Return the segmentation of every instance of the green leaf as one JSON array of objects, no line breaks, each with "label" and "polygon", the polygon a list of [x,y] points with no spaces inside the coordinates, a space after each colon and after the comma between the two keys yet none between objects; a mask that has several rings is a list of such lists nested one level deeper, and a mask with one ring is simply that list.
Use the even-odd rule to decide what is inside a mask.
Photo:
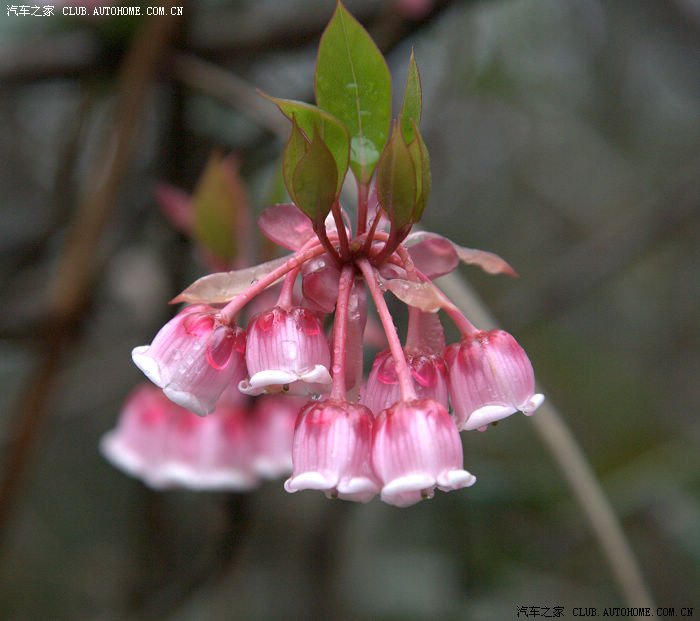
[{"label": "green leaf", "polygon": [[405,143],[397,121],[394,126],[391,137],[383,152],[377,168],[377,179],[376,184],[378,201],[392,223],[392,229],[402,229],[413,225],[417,196],[417,183],[415,166],[408,147]]},{"label": "green leaf", "polygon": [[295,120],[301,130],[309,137],[313,134],[314,128],[318,128],[321,137],[331,152],[336,163],[337,173],[337,193],[339,194],[347,171],[349,162],[350,140],[348,132],[344,125],[330,113],[310,104],[298,101],[274,98],[274,97],[265,96],[276,104],[284,115],[291,120]]},{"label": "green leaf", "polygon": [[295,202],[293,184],[294,173],[300,161],[308,151],[310,144],[308,139],[301,130],[295,119],[292,119],[292,128],[289,139],[284,151],[282,162],[282,170],[284,181],[290,196]]},{"label": "green leaf", "polygon": [[237,254],[236,240],[236,228],[243,212],[250,209],[244,185],[238,174],[238,166],[232,157],[223,158],[220,154],[216,153],[211,156],[195,190],[193,197],[194,215],[194,238],[218,259],[225,263],[231,263]]},{"label": "green leaf", "polygon": [[293,176],[293,197],[297,206],[310,218],[315,225],[322,226],[337,197],[336,191],[337,181],[336,164],[332,154],[315,128],[311,143],[307,151],[299,162]]},{"label": "green leaf", "polygon": [[417,128],[420,123],[422,111],[422,92],[420,76],[413,52],[412,50],[409,63],[406,86],[400,115],[401,125],[401,129],[405,141],[408,145],[415,139],[414,123]]},{"label": "green leaf", "polygon": [[416,174],[416,204],[413,216],[413,223],[418,222],[422,216],[430,193],[432,181],[430,168],[430,164],[428,151],[416,123],[412,123],[412,127],[415,138],[408,146],[409,150]]},{"label": "green leaf", "polygon": [[318,105],[342,121],[349,130],[350,138],[350,167],[360,183],[368,185],[387,139],[391,116],[391,77],[384,58],[367,32],[339,1],[336,9],[321,38],[318,53],[315,76],[315,91]]}]

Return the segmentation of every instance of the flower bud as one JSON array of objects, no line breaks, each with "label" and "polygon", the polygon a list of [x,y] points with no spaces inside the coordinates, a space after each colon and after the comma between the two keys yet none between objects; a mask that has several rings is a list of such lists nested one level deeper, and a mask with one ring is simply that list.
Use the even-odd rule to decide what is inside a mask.
[{"label": "flower bud", "polygon": [[[406,353],[406,360],[410,370],[416,392],[419,399],[434,399],[447,408],[448,404],[448,386],[447,367],[441,355],[422,353]],[[376,414],[389,407],[401,400],[400,386],[393,357],[388,350],[377,354],[363,391],[362,402]]]},{"label": "flower bud", "polygon": [[166,396],[179,405],[199,415],[206,415],[213,411],[222,392],[232,382],[238,381],[245,373],[244,357],[245,345],[245,333],[241,328],[222,324],[218,319],[216,309],[203,305],[193,305],[184,309],[161,328],[151,344],[134,348],[132,352],[133,361],[153,383],[162,388]]},{"label": "flower bud", "polygon": [[308,404],[300,413],[295,428],[292,452],[294,467],[293,475],[285,482],[285,489],[290,493],[306,489],[323,490],[328,497],[368,503],[376,494],[379,486],[370,464],[373,416],[366,407],[342,401],[325,401]]},{"label": "flower bud", "polygon": [[446,349],[445,358],[449,367],[450,397],[458,430],[483,429],[489,424],[521,411],[530,416],[544,400],[544,395],[535,393],[535,381],[532,366],[525,352],[510,334],[500,330],[478,332],[464,337],[460,343],[451,345]]},{"label": "flower bud", "polygon": [[308,309],[297,307],[290,310],[277,307],[254,316],[249,323],[246,356],[249,378],[239,384],[240,391],[252,395],[259,395],[264,393],[287,392],[291,394],[310,394],[327,390],[332,380],[328,368],[330,364],[330,348],[321,322],[316,314]]},{"label": "flower bud", "polygon": [[380,413],[375,422],[373,439],[372,462],[375,472],[382,482],[381,499],[386,503],[401,507],[406,507],[433,496],[436,486],[444,492],[470,486],[477,480],[473,475],[462,469],[463,451],[458,432],[445,407],[433,399],[425,399],[408,402],[399,402]]}]

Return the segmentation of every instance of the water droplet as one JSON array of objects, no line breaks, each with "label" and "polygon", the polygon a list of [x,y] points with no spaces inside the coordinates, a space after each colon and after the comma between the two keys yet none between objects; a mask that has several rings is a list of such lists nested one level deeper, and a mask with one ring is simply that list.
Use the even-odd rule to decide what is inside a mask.
[{"label": "water droplet", "polygon": [[310,399],[313,401],[320,401],[321,399],[321,395],[318,393],[313,393],[310,395]]}]

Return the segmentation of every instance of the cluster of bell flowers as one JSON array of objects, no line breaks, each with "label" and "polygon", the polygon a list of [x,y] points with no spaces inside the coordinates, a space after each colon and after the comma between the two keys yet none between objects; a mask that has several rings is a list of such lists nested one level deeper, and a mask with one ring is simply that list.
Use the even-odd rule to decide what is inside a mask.
[{"label": "cluster of bell flowers", "polygon": [[[220,273],[199,280],[179,297],[190,302],[158,332],[150,345],[134,348],[133,361],[162,392],[160,398],[143,388],[127,403],[118,426],[102,443],[109,460],[155,487],[180,486],[248,490],[260,479],[255,464],[265,452],[265,434],[272,433],[259,412],[268,408],[295,425],[276,425],[273,440],[279,465],[261,476],[279,476],[292,470],[285,484],[286,491],[320,490],[330,497],[366,503],[378,494],[385,503],[405,507],[432,496],[436,488],[447,492],[472,485],[477,479],[465,469],[459,431],[480,430],[518,411],[531,415],[544,398],[535,392],[534,372],[526,354],[513,337],[503,330],[479,331],[434,285],[431,279],[455,268],[461,259],[495,273],[512,271],[502,259],[490,253],[462,248],[435,234],[414,233],[380,264],[371,262],[383,247],[380,227],[371,241],[342,263],[335,261],[302,221],[290,222],[289,204],[269,207],[258,222],[264,234],[296,252],[258,268],[226,273],[224,290]],[[390,348],[378,354],[365,381],[362,377],[363,337],[367,323],[367,289]],[[402,346],[384,297],[389,290],[409,306],[408,332]],[[240,311],[269,287],[277,287],[278,299],[252,316],[245,327],[236,324]],[[437,309],[444,310],[462,332],[460,341],[446,346]],[[169,429],[159,444],[148,439],[161,417]],[[138,414],[139,403],[148,399],[155,414]],[[326,235],[337,242],[337,230],[329,220]],[[169,407],[178,409],[179,415],[158,416]],[[246,398],[261,402],[251,407]]]},{"label": "cluster of bell flowers", "polygon": [[[133,361],[173,405],[194,413],[189,419],[190,438],[172,433],[182,415],[167,415],[159,439],[145,444],[156,452],[145,454],[138,429],[152,417],[135,414],[146,400],[140,397],[126,407],[117,429],[103,442],[104,452],[113,462],[152,485],[176,485],[192,479],[172,472],[201,473],[201,480],[226,480],[226,476],[210,473],[218,467],[241,469],[256,479],[255,457],[265,453],[265,441],[221,440],[231,419],[230,403],[244,402],[246,426],[267,433],[249,400],[298,399],[294,426],[285,437],[291,471],[285,485],[286,491],[319,490],[332,497],[365,503],[377,495],[391,505],[408,506],[442,491],[469,487],[477,479],[464,468],[460,431],[480,430],[518,411],[531,415],[542,401],[528,356],[507,332],[478,330],[433,282],[462,263],[475,264],[491,274],[515,274],[510,265],[493,253],[461,247],[436,233],[410,231],[422,218],[432,186],[429,154],[419,129],[422,113],[422,87],[416,60],[411,54],[402,105],[392,117],[392,81],[385,59],[367,32],[339,1],[319,43],[314,82],[317,105],[270,97],[292,126],[282,159],[282,175],[291,203],[268,207],[257,221],[263,236],[292,253],[247,269],[208,274],[191,285],[174,300],[188,304],[158,332],[150,345],[134,348]],[[237,200],[230,175],[212,168],[198,185],[199,203],[199,228],[185,199],[171,202],[171,215],[188,229],[210,230],[226,207],[222,192]],[[389,292],[409,307],[406,339],[402,344],[385,296]],[[379,334],[388,348],[377,355],[366,381],[362,373],[365,343]],[[342,204],[349,173],[357,181],[354,224]],[[244,226],[213,232],[204,256],[211,256],[228,233],[245,239]],[[461,333],[460,341],[447,345],[438,312],[444,312]],[[246,487],[230,478],[220,485],[230,489]]]}]

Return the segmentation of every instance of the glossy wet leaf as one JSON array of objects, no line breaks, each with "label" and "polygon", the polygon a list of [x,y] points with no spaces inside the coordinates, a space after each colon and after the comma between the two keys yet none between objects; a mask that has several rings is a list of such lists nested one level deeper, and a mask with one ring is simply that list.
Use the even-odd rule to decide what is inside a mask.
[{"label": "glossy wet leaf", "polygon": [[309,148],[299,162],[294,172],[292,183],[293,196],[295,203],[312,221],[317,226],[322,226],[336,199],[337,178],[336,165],[332,154],[317,131],[315,132]]},{"label": "glossy wet leaf", "polygon": [[415,127],[419,127],[422,111],[422,92],[420,76],[413,52],[411,52],[407,76],[407,81],[400,115],[401,129],[405,141],[408,145],[414,140],[415,134]]},{"label": "glossy wet leaf", "polygon": [[238,169],[233,157],[223,158],[216,153],[210,159],[198,183],[193,196],[194,221],[193,230],[195,239],[217,259],[228,264],[235,258],[237,250],[236,240],[237,226],[243,212],[249,210],[249,205],[245,187],[238,174]]},{"label": "glossy wet leaf", "polygon": [[[450,253],[444,244],[450,244],[457,258],[464,263],[477,266],[491,275],[504,274],[515,278],[518,274],[503,258],[496,254],[486,251],[464,247],[457,244],[445,237],[437,234],[425,231],[419,231],[409,234],[405,241],[410,253],[419,245],[423,246],[420,252],[429,252],[443,254]],[[433,260],[439,262],[450,262],[449,257],[438,258],[434,256],[431,260],[426,257],[426,261]]]},{"label": "glossy wet leaf", "polygon": [[171,301],[171,303],[179,303],[183,302],[212,304],[217,303],[226,303],[234,298],[255,282],[286,262],[290,256],[286,256],[245,269],[210,274],[197,280]]},{"label": "glossy wet leaf", "polygon": [[378,201],[394,227],[399,228],[409,227],[414,221],[413,216],[416,203],[416,174],[414,164],[410,153],[397,124],[378,164],[376,185]]},{"label": "glossy wet leaf", "polygon": [[432,181],[428,151],[416,123],[412,123],[414,139],[409,145],[409,149],[416,173],[416,206],[414,212],[414,223],[420,220],[425,209],[431,188]]},{"label": "glossy wet leaf", "polygon": [[294,174],[299,163],[309,149],[310,143],[309,139],[305,136],[295,119],[293,119],[291,133],[284,151],[282,161],[282,170],[283,176],[287,190],[291,198],[296,202],[294,195],[293,182]]},{"label": "glossy wet leaf", "polygon": [[385,280],[378,276],[381,285],[387,290],[391,291],[397,298],[406,304],[418,308],[424,312],[433,313],[439,311],[442,305],[439,293],[430,282],[415,282],[403,279],[396,278]]},{"label": "glossy wet leaf", "polygon": [[312,136],[316,129],[333,156],[336,163],[337,173],[337,195],[340,191],[349,165],[350,145],[350,140],[348,132],[344,125],[330,113],[316,106],[303,102],[269,97],[279,108],[285,116],[291,120],[295,120],[299,127],[307,137]]},{"label": "glossy wet leaf", "polygon": [[388,136],[391,114],[391,77],[383,56],[367,32],[339,1],[336,9],[321,38],[318,54],[315,76],[315,87],[317,103],[345,124],[350,134],[350,166],[358,180],[365,185],[370,180]]}]

